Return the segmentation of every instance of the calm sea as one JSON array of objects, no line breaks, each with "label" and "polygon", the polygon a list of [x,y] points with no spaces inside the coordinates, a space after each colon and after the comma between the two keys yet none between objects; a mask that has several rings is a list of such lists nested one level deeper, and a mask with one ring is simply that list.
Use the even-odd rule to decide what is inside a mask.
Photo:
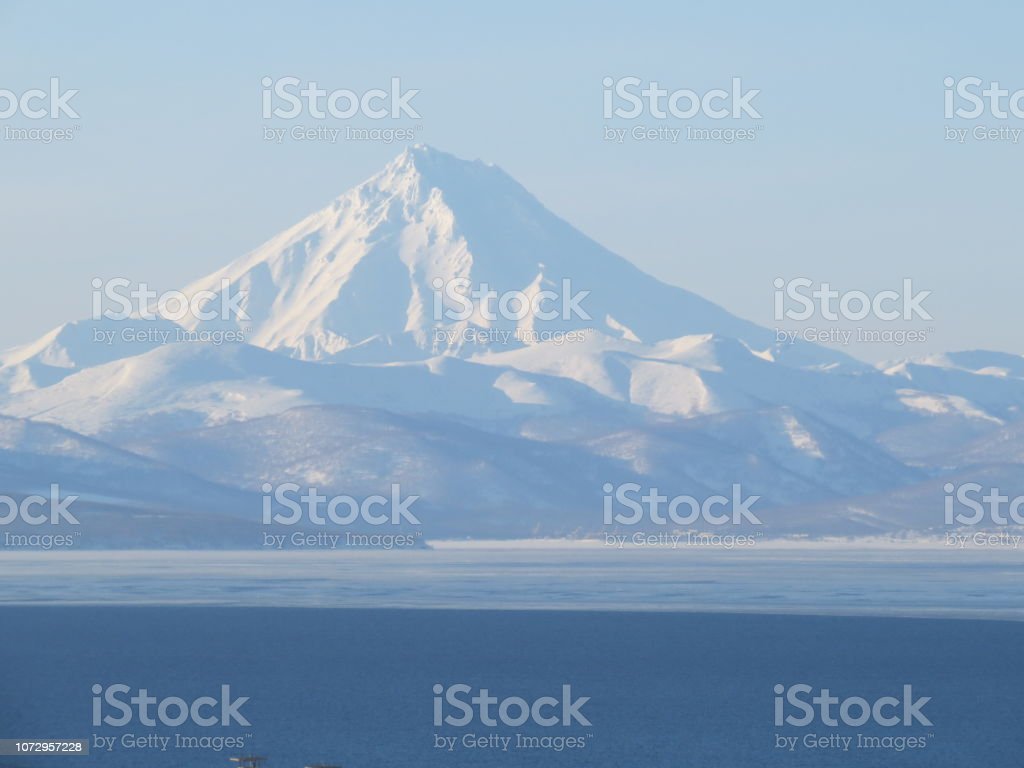
[{"label": "calm sea", "polygon": [[[741,767],[770,766],[1020,766],[1024,740],[1020,723],[1024,624],[1012,621],[668,612],[156,606],[7,606],[0,608],[3,672],[0,693],[0,739],[89,739],[93,747],[88,757],[0,757],[8,766],[217,767],[243,751],[266,755],[268,768],[328,763],[349,768],[435,766]],[[814,724],[804,727],[774,725],[775,685],[825,687],[840,699],[859,697],[870,703],[912,686],[913,698],[928,697],[920,711],[931,723],[891,727]],[[569,718],[569,726],[487,725],[478,714],[468,726],[434,725],[435,685],[487,690],[498,699],[560,697],[566,684],[588,724]],[[230,687],[230,698],[247,697],[237,711],[249,725],[144,725],[137,707],[126,725],[93,725],[94,685],[105,694],[116,683],[166,702],[176,697],[187,703]],[[123,711],[103,704],[98,716],[121,716]],[[171,739],[164,752],[157,737]]]}]

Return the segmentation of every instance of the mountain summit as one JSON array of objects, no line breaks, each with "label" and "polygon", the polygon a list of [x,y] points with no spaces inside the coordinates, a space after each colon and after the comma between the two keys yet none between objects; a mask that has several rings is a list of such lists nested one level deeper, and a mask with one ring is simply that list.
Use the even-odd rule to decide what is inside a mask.
[{"label": "mountain summit", "polygon": [[[807,345],[773,350],[774,335],[685,290],[662,283],[590,239],[547,210],[532,194],[497,166],[463,159],[419,144],[409,148],[377,174],[230,265],[190,285],[185,292],[219,291],[225,278],[247,297],[242,304],[250,320],[235,323],[249,330],[248,342],[306,360],[417,360],[443,353],[466,356],[489,350],[514,348],[550,334],[590,328],[613,338],[652,344],[692,334],[716,334],[739,339],[755,351],[810,364],[852,363],[840,354]],[[559,310],[558,318],[515,317],[519,304],[510,303],[511,312],[496,312],[501,297],[533,297],[545,290],[555,295],[543,308]],[[468,297],[472,310],[445,292],[493,291],[493,299]],[[500,330],[516,334],[494,344]],[[205,325],[195,320],[190,330]]]}]

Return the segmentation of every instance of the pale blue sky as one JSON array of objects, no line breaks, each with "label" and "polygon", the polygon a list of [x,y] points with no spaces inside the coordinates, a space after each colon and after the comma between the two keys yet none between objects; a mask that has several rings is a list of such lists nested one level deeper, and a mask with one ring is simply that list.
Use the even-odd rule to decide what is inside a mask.
[{"label": "pale blue sky", "polygon": [[[80,89],[73,103],[81,117],[73,142],[45,145],[0,140],[0,230],[3,234],[0,348],[28,341],[61,322],[89,315],[92,277],[125,276],[164,289],[178,287],[237,257],[374,172],[403,148],[376,143],[271,144],[261,139],[260,78],[292,75],[333,88],[373,89],[399,75],[406,87],[419,88],[417,139],[464,157],[495,161],[570,223],[661,279],[691,289],[756,322],[771,326],[773,278],[804,276],[867,292],[897,286],[905,276],[931,291],[932,342],[902,350],[878,345],[850,351],[872,360],[949,349],[986,347],[1024,353],[1018,300],[1020,179],[1024,144],[944,142],[943,77],[970,75],[1024,89],[1024,52],[1018,40],[1024,13],[1016,3],[776,4],[665,3],[198,3],[171,4],[0,2],[0,87],[20,92],[59,76],[64,87]],[[607,143],[602,140],[602,78],[628,76],[699,90],[718,87],[736,76],[755,89],[763,128],[749,145]],[[1024,120],[975,122],[1024,127]]]}]

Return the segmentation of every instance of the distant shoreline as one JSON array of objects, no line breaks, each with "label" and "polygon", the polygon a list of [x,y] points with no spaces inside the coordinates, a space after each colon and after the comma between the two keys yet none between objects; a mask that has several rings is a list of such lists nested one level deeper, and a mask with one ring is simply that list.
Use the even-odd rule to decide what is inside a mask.
[{"label": "distant shoreline", "polygon": [[859,547],[849,544],[791,543],[735,549],[610,548],[589,543],[550,541],[539,547],[531,543],[460,542],[452,546],[403,552],[355,550],[285,551],[96,551],[8,553],[0,557],[0,605],[41,604],[260,607],[525,610],[877,616],[1024,619],[1024,598],[1019,587],[1024,571],[1020,550],[938,548],[928,545]]}]

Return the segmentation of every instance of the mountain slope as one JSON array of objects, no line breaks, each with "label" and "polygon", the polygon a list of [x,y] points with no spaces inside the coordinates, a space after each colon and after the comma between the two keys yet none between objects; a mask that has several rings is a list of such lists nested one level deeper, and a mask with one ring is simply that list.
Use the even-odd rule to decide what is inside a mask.
[{"label": "mountain slope", "polygon": [[[251,327],[250,343],[309,360],[325,360],[341,355],[350,360],[418,360],[444,351],[470,355],[482,348],[517,347],[488,339],[483,345],[439,336],[437,328],[457,333],[469,328],[548,333],[594,328],[612,337],[633,338],[649,344],[686,335],[715,333],[743,340],[752,348],[770,352],[776,360],[797,365],[842,365],[855,369],[864,367],[842,354],[807,344],[777,346],[772,332],[738,318],[693,293],[660,282],[583,235],[543,207],[531,194],[496,166],[464,161],[428,147],[413,146],[378,174],[232,264],[190,285],[185,293],[207,290],[219,294],[224,278],[248,296],[242,305],[250,320],[192,322],[189,327]],[[445,285],[462,278],[475,288],[532,295],[546,288],[565,298],[586,291],[578,305],[590,319],[573,310],[554,320],[485,318],[484,299],[473,301],[473,317],[462,320],[435,317],[435,284]]]},{"label": "mountain slope", "polygon": [[56,426],[0,416],[0,493],[19,501],[34,493],[49,498],[51,485],[57,485],[59,498],[77,497],[68,508],[79,524],[31,526],[19,520],[0,526],[1,544],[8,547],[8,534],[61,534],[74,536],[74,547],[186,546],[190,547],[235,546],[256,542],[257,527],[251,523],[246,510],[258,509],[259,496],[206,480],[168,464],[125,451]]},{"label": "mountain slope", "polygon": [[456,420],[501,421],[550,412],[581,413],[590,418],[613,418],[628,407],[609,401],[572,380],[469,363],[450,356],[412,363],[365,365],[305,362],[245,344],[213,345],[184,343],[161,346],[147,353],[83,370],[47,388],[10,395],[2,407],[5,414],[65,425],[81,433],[117,439],[205,427],[279,413],[301,405],[340,404],[405,412],[445,414]]},{"label": "mountain slope", "polygon": [[[132,450],[240,490],[289,482],[331,493],[387,495],[391,483],[400,483],[404,495],[418,495],[425,537],[519,537],[593,534],[603,529],[604,486],[634,483],[670,497],[688,495],[700,499],[719,494],[729,497],[737,483],[745,496],[759,495],[765,534],[793,531],[786,508],[801,503],[881,490],[917,481],[922,476],[845,434],[787,410],[733,415],[613,431],[585,441],[541,441],[486,432],[439,417],[400,415],[376,409],[319,406],[298,408],[273,416],[133,441]],[[778,442],[776,424],[786,429],[786,442]]]}]

